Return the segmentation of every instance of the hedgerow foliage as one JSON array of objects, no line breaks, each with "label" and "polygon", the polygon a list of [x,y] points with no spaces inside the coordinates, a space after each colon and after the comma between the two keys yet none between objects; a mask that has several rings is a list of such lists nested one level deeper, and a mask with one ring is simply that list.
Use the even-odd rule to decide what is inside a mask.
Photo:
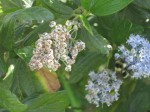
[{"label": "hedgerow foliage", "polygon": [[[97,104],[97,107],[91,103],[99,99],[95,98],[90,104],[85,97],[91,88],[86,85],[90,85],[89,78],[94,76],[87,75],[93,71],[100,72],[106,69],[110,69],[114,71],[115,66],[115,58],[114,54],[118,51],[118,46],[124,45],[131,34],[136,35],[141,35],[149,41],[150,34],[149,30],[150,26],[149,20],[150,18],[150,0],[0,0],[0,112],[150,112],[150,88],[149,90],[150,83],[149,78],[136,79],[128,78],[120,78],[118,84],[123,84],[116,86],[117,90],[115,92],[120,96],[114,96],[115,102],[107,103]],[[52,56],[51,59],[57,58],[54,62],[55,66],[46,58],[46,62],[42,60],[42,65],[36,69],[36,65],[33,64],[34,61],[40,62],[37,60],[43,56],[43,53],[47,54],[43,49],[37,53],[36,47],[44,44],[37,45],[39,41],[45,42],[49,42],[48,47],[52,45],[52,49],[51,52],[58,53],[55,57]],[[62,44],[68,47],[66,47],[59,45],[62,41],[56,39],[56,34],[60,36],[64,34],[68,39]],[[62,28],[53,28],[48,25],[52,22],[56,22]],[[76,21],[78,25],[75,27],[66,23],[67,20]],[[101,95],[103,87],[103,84],[108,82],[103,80],[100,84],[101,89],[98,90]],[[65,54],[62,59],[62,55],[57,52],[62,48],[67,49],[61,54]],[[113,71],[111,74],[103,72],[101,78],[106,75],[115,75]],[[115,76],[111,76],[112,80],[117,80]],[[115,91],[108,91],[110,96]],[[31,61],[32,57],[36,54],[35,59]],[[97,84],[96,79],[90,79]],[[98,78],[100,74],[94,72]],[[107,96],[103,97],[106,101]],[[44,37],[48,35],[48,39]],[[148,46],[146,50],[150,50]],[[29,69],[32,65],[33,69]],[[52,42],[56,42],[53,45]],[[51,67],[47,67],[51,64]],[[65,26],[65,31],[63,31]],[[58,62],[57,60],[62,60]],[[142,64],[143,69],[145,69]]]}]

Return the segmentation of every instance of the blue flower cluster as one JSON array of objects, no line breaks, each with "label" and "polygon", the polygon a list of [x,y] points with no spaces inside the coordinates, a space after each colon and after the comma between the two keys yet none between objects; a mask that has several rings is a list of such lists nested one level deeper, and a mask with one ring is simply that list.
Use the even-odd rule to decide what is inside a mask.
[{"label": "blue flower cluster", "polygon": [[122,81],[118,79],[117,78],[115,73],[111,71],[106,69],[107,70],[101,71],[103,72],[97,73],[93,72],[93,71],[89,73],[90,79],[88,82],[88,85],[86,85],[86,89],[88,92],[87,96],[86,94],[86,99],[91,103],[95,104],[98,108],[100,101],[102,104],[106,103],[108,107],[109,106],[113,103],[111,102],[117,101],[119,97],[119,93],[118,92],[120,88],[120,86],[122,83]]},{"label": "blue flower cluster", "polygon": [[[133,35],[131,34],[129,38],[126,42],[126,46],[124,45],[119,46],[118,49],[118,53],[115,53],[115,59],[123,59],[127,66],[127,70],[130,71],[131,71],[131,78],[136,79],[146,78],[150,76],[150,44],[148,40],[144,38],[139,35]],[[123,83],[122,80],[118,79],[117,78],[116,74],[113,71],[106,69],[99,73],[91,72],[89,74],[90,78],[87,85],[86,84],[86,89],[88,93],[86,96],[86,98],[89,102],[94,104],[98,107],[100,102],[103,104],[107,104],[107,106],[110,106],[113,102],[118,100],[119,96],[119,94],[118,92],[122,83]]]},{"label": "blue flower cluster", "polygon": [[126,42],[127,46],[126,47],[123,45],[119,46],[118,51],[119,52],[115,54],[115,59],[120,59],[118,58],[124,59],[126,64],[127,64],[128,68],[127,69],[132,72],[131,77],[132,78],[137,79],[146,78],[150,76],[150,44],[148,40],[144,38],[139,35],[135,35],[131,34],[129,38]]}]

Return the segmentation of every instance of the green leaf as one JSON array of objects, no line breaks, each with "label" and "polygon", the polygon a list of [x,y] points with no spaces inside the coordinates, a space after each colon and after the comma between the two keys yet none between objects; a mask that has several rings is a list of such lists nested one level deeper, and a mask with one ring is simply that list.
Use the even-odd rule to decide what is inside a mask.
[{"label": "green leaf", "polygon": [[80,0],[73,0],[73,3],[77,5],[78,6],[80,6]]},{"label": "green leaf", "polygon": [[0,17],[0,31],[2,27],[2,21]]},{"label": "green leaf", "polygon": [[134,24],[133,25],[130,32],[133,34],[142,34],[144,31],[144,27],[140,25]]},{"label": "green leaf", "polygon": [[112,14],[117,12],[124,8],[134,0],[81,0],[81,2],[82,6],[88,10],[89,10],[94,14],[98,16],[103,16]]},{"label": "green leaf", "polygon": [[108,54],[110,50],[107,46],[110,45],[108,41],[102,36],[95,31],[97,30],[93,30],[93,34],[95,35],[92,35],[88,32],[86,31],[88,30],[82,29],[81,30],[79,33],[80,39],[85,42],[87,48],[91,51],[98,52],[102,54]]},{"label": "green leaf", "polygon": [[[129,80],[125,83],[129,83],[125,85],[122,86],[125,86],[121,88],[120,94],[120,98],[119,100],[121,101],[117,107],[116,108],[115,112],[129,112],[127,111],[132,112],[148,112],[148,111],[150,107],[150,97],[149,92],[150,92],[149,88],[150,82],[149,84],[149,79],[143,79],[145,80],[140,79],[142,80],[135,80],[137,81]],[[136,84],[136,86],[132,85],[135,84]],[[134,86],[133,88],[130,87]],[[130,83],[127,82],[132,82]]]},{"label": "green leaf", "polygon": [[22,4],[22,1],[18,0],[1,0],[0,2],[1,2],[0,6],[1,6],[3,11],[6,12],[10,12],[15,10],[21,8]]},{"label": "green leaf", "polygon": [[130,21],[126,21],[122,20],[123,21],[118,21],[118,23],[116,23],[113,27],[111,34],[112,36],[112,40],[118,45],[119,45],[125,42],[128,37],[129,37],[131,28],[132,28],[132,23]]},{"label": "green leaf", "polygon": [[98,33],[102,35],[106,38],[107,38],[107,41],[108,39],[110,43],[113,44],[112,41],[112,34],[111,36],[112,29],[116,23],[118,23],[119,20],[120,22],[120,18],[118,14],[112,14],[114,15],[105,16],[97,17],[95,16],[91,21],[91,25],[94,25],[96,22],[97,26],[93,27],[98,31]]},{"label": "green leaf", "polygon": [[35,73],[30,71],[29,67],[27,67],[27,64],[23,61],[19,59],[17,60],[12,60],[12,64],[13,62],[15,66],[14,75],[14,77],[11,89],[13,93],[17,94],[20,98],[24,98],[26,96],[30,96],[30,95],[42,92],[45,92],[46,91],[44,87],[41,84],[38,78]]},{"label": "green leaf", "polygon": [[1,37],[0,35],[0,44],[6,49],[12,49],[12,44],[14,43],[15,29],[14,30],[15,26],[15,22],[14,24],[15,19],[13,17],[12,19],[4,18],[2,26],[0,33]]},{"label": "green leaf", "polygon": [[40,25],[35,29],[25,36],[23,40],[22,41],[22,42],[25,46],[30,45],[36,41],[38,38],[39,40],[39,34],[43,34],[42,33],[50,31],[49,22],[48,20],[47,22],[45,22]]},{"label": "green leaf", "polygon": [[21,24],[17,25],[17,27],[15,29],[15,37],[18,37],[14,39],[16,40],[15,41],[21,40],[23,37],[24,39],[24,37],[26,26],[25,24]]},{"label": "green leaf", "polygon": [[44,8],[40,7],[33,7],[31,8],[21,9],[9,14],[8,15],[4,17],[3,24],[2,28],[0,32],[1,37],[0,38],[0,42],[5,48],[10,49],[11,49],[14,43],[15,27],[14,25],[17,20],[19,22],[17,23],[27,24],[31,24],[33,20],[35,20],[39,22],[43,21],[43,20],[47,21],[48,20],[52,20],[54,17],[52,13],[48,10]]},{"label": "green leaf", "polygon": [[149,104],[150,100],[150,97],[149,92],[150,92],[149,88],[150,84],[149,82],[150,80],[148,79],[145,79],[137,81],[137,84],[135,90],[129,98],[128,102],[125,102],[129,104],[130,102],[129,109],[127,110],[134,112],[147,112],[150,108],[150,102]]},{"label": "green leaf", "polygon": [[[148,93],[144,92],[138,92],[138,93],[134,95],[130,105],[129,107],[129,111],[132,112],[146,112],[150,106],[149,101],[150,103],[150,97]],[[137,107],[138,104],[138,109]]]},{"label": "green leaf", "polygon": [[134,0],[134,2],[132,3],[136,4],[136,5],[146,9],[150,9],[150,1],[148,0]]},{"label": "green leaf", "polygon": [[90,71],[95,69],[99,67],[101,65],[106,63],[107,62],[107,58],[106,56],[96,52],[86,52],[85,54],[81,56],[73,66],[72,68],[70,80],[71,83],[75,83],[82,79],[85,75],[86,77]]},{"label": "green leaf", "polygon": [[21,103],[16,96],[17,95],[15,95],[8,90],[1,88],[0,89],[0,106],[4,107],[5,108],[11,112],[24,112],[26,110],[27,106]]},{"label": "green leaf", "polygon": [[62,91],[63,92],[51,93],[45,93],[38,96],[38,97],[27,101],[26,103],[28,106],[27,112],[65,112],[65,107],[66,109],[69,104],[69,100],[67,96],[66,92]]},{"label": "green leaf", "polygon": [[7,71],[7,66],[4,60],[5,59],[0,58],[0,76],[3,76]]},{"label": "green leaf", "polygon": [[130,5],[122,16],[125,15],[126,16],[135,23],[135,21],[138,25],[139,24],[142,22],[142,26],[144,21],[145,23],[145,19],[150,18],[150,15],[148,11],[147,10],[135,5]]},{"label": "green leaf", "polygon": [[69,7],[65,5],[61,2],[57,0],[42,0],[43,4],[45,5],[56,12],[56,13],[65,14],[63,15],[68,15],[72,14],[73,11],[72,8]]},{"label": "green leaf", "polygon": [[7,18],[8,20],[12,20],[10,19],[15,18],[15,20],[21,21],[22,23],[26,23],[26,24],[30,23],[34,20],[37,20],[39,22],[44,21],[51,20],[55,17],[54,16],[50,11],[45,8],[41,7],[30,7],[32,8],[21,9],[9,14],[4,18]]},{"label": "green leaf", "polygon": [[19,57],[27,63],[29,63],[30,60],[32,56],[33,48],[34,47],[29,46],[27,46],[23,48],[17,50],[16,53]]}]

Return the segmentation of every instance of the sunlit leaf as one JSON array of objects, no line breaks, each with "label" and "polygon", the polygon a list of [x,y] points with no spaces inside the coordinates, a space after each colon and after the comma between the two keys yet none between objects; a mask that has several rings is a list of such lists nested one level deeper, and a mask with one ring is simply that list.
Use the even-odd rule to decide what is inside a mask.
[{"label": "sunlit leaf", "polygon": [[5,60],[0,59],[0,89],[1,87],[4,88],[10,89],[11,86],[13,81],[13,77],[14,65],[12,64],[7,68],[8,65],[3,61]]},{"label": "sunlit leaf", "polygon": [[82,6],[83,6],[88,10],[89,10],[94,14],[99,16],[103,16],[112,14],[124,8],[134,0],[81,0],[81,2]]},{"label": "sunlit leaf", "polygon": [[33,7],[31,8],[21,9],[9,14],[8,15],[4,17],[3,22],[3,23],[0,33],[1,37],[0,38],[0,42],[5,48],[10,49],[11,49],[14,43],[15,33],[15,25],[16,21],[18,23],[26,24],[28,25],[32,24],[32,21],[35,20],[39,22],[50,20],[52,20],[54,17],[52,13],[48,10],[44,8],[38,7]]},{"label": "sunlit leaf", "polygon": [[69,7],[65,5],[58,0],[42,0],[45,5],[51,9],[57,12],[58,13],[68,15],[70,15],[72,12],[73,11],[72,8]]}]

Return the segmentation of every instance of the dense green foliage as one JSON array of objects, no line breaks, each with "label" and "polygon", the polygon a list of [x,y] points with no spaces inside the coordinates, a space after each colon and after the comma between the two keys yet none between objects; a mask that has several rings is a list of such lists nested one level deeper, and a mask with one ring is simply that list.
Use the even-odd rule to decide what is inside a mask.
[{"label": "dense green foliage", "polygon": [[[99,70],[108,67],[114,70],[114,59],[113,55],[119,45],[123,44],[131,33],[143,35],[149,39],[150,35],[150,1],[148,0],[69,0],[65,3],[58,0],[0,0],[0,112],[73,112],[150,112],[150,83],[149,79],[135,80],[125,79],[120,91],[120,99],[111,106],[109,108],[105,105],[98,107],[98,108],[88,103],[85,98],[86,93],[85,88],[88,78],[88,73],[92,70]],[[64,24],[65,21],[74,18],[78,20],[82,23],[82,28],[78,31],[77,38],[85,42],[86,48],[82,53],[81,52],[72,68],[72,72],[67,73],[62,66],[56,73],[51,74],[45,69],[32,72],[28,66],[32,53],[35,42],[39,37],[38,35],[45,32],[50,32],[51,29],[48,24],[53,20],[59,23]],[[110,44],[112,45],[112,49],[110,52],[108,46]],[[14,66],[14,69],[11,67]]]}]

